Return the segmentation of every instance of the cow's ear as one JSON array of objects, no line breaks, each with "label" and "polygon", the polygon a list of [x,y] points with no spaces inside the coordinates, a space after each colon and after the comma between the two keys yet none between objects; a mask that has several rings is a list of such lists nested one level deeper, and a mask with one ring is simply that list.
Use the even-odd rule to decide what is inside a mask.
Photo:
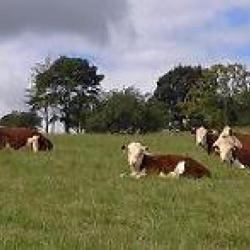
[{"label": "cow's ear", "polygon": [[149,147],[148,146],[144,146],[143,149],[144,151],[148,151],[149,149]]},{"label": "cow's ear", "polygon": [[123,150],[127,149],[127,146],[126,145],[122,145],[121,148],[121,150]]}]

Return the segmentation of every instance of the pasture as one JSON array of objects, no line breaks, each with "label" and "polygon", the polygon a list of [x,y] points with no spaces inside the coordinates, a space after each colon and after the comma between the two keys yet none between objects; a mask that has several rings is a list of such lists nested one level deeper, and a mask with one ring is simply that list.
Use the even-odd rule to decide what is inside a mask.
[{"label": "pasture", "polygon": [[[111,249],[117,250],[124,249],[140,250],[145,249],[151,250],[182,249],[250,249],[250,170],[239,170],[228,167],[220,163],[219,159],[209,156],[194,144],[194,138],[186,134],[170,134],[166,133],[141,136],[102,135],[58,136],[51,137],[55,147],[53,152],[35,154],[25,151],[14,152],[6,149],[0,152],[0,249],[96,249],[100,250]],[[128,178],[120,178],[120,173],[128,171],[127,156],[120,150],[122,143],[138,140],[148,145],[150,152],[187,154],[208,166],[212,173],[212,179],[194,180],[186,179],[174,180],[155,177],[139,180],[135,180]]]}]

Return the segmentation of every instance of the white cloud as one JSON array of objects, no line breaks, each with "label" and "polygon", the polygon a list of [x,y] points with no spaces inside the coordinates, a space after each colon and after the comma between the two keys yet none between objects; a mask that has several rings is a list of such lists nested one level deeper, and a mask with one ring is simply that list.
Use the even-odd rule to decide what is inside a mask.
[{"label": "white cloud", "polygon": [[37,33],[32,29],[0,40],[0,115],[15,109],[24,107],[24,89],[29,86],[30,69],[36,62],[40,61],[49,54],[53,58],[63,54],[89,57],[99,67],[100,71],[106,75],[103,85],[104,89],[120,88],[133,85],[145,92],[152,91],[159,76],[178,63],[210,65],[214,63],[240,60],[244,63],[249,64],[234,53],[233,49],[242,47],[250,42],[250,36],[248,32],[248,25],[240,27],[229,27],[223,21],[223,14],[234,7],[250,8],[250,2],[245,0],[234,1],[222,0],[201,1],[197,0],[178,0],[174,1],[146,0],[138,1],[128,0],[127,16],[122,18],[119,22],[119,26],[108,25],[109,41],[103,41],[104,37],[96,35],[97,42],[87,39],[81,32],[69,33],[66,28],[62,33],[55,32],[50,34],[42,33]]}]

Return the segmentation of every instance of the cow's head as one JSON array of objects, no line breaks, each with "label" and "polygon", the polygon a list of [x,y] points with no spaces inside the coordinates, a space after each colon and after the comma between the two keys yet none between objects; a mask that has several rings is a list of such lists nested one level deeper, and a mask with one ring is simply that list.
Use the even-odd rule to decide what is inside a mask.
[{"label": "cow's head", "polygon": [[198,127],[200,128],[196,129],[196,144],[201,146],[205,146],[206,145],[207,133],[208,133],[207,129],[202,126],[203,127]]},{"label": "cow's head", "polygon": [[126,146],[127,145],[123,145],[122,148],[123,150],[127,150],[128,158],[128,162],[131,168],[131,171],[134,172],[138,172],[140,171],[140,167],[143,159],[144,154],[147,153],[148,148],[147,146],[143,146],[141,143],[137,142],[133,142],[131,143],[130,143]]},{"label": "cow's head", "polygon": [[235,158],[234,153],[237,149],[241,148],[241,144],[238,140],[238,139],[232,136],[221,136],[220,134],[220,136],[217,140],[213,145],[215,151],[219,153],[220,157],[223,162],[227,162],[231,163],[234,162]]},{"label": "cow's head", "polygon": [[197,127],[191,127],[190,132],[193,136],[194,134],[195,136],[196,132]]},{"label": "cow's head", "polygon": [[27,139],[27,146],[31,146],[34,153],[35,151],[35,153],[38,152],[39,148],[39,146],[38,141],[40,136],[38,135],[33,135],[33,136]]},{"label": "cow's head", "polygon": [[223,136],[232,136],[233,134],[232,128],[228,126],[225,126],[222,131],[220,135]]}]

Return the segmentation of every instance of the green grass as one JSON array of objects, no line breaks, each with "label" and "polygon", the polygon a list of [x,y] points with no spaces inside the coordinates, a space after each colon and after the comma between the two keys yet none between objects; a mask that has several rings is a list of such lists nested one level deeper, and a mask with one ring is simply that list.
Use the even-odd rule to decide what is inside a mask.
[{"label": "green grass", "polygon": [[[35,154],[25,151],[0,151],[0,249],[98,249],[102,250],[109,249],[119,250],[124,249],[140,250],[147,249],[172,249],[250,249],[250,172],[231,168],[221,164],[217,158],[207,156],[205,152],[195,146],[193,138],[185,134],[166,134],[139,136],[90,135],[72,136],[57,136],[52,139],[56,148],[53,152]],[[204,179],[199,181],[184,179],[174,180],[151,177],[140,180],[119,177],[120,173],[128,170],[126,155],[121,152],[121,145],[132,140],[139,140],[149,146],[151,152],[187,154],[208,166],[212,172],[212,179]]]}]

